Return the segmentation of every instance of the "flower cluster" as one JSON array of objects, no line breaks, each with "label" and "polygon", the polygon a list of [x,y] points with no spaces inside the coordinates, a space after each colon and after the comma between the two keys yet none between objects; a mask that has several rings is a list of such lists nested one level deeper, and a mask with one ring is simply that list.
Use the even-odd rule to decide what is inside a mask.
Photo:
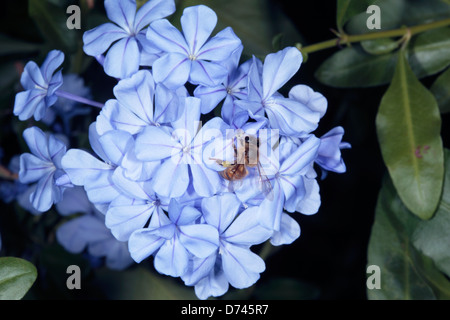
[{"label": "flower cluster", "polygon": [[[35,127],[25,130],[24,135],[31,152],[21,155],[19,178],[22,183],[36,183],[28,198],[35,209],[42,212],[69,199],[60,211],[67,216],[80,201],[70,199],[82,193],[90,202],[82,211],[86,214],[63,225],[57,235],[61,243],[72,252],[80,252],[87,248],[98,256],[106,256],[117,269],[153,256],[155,270],[163,274],[181,278],[187,286],[194,286],[199,299],[224,295],[229,287],[246,288],[254,284],[265,269],[265,263],[251,248],[268,241],[273,245],[291,244],[300,234],[300,227],[290,213],[315,214],[321,205],[315,163],[325,172],[346,172],[340,149],[351,147],[342,141],[344,130],[339,126],[320,138],[313,133],[327,109],[327,99],[305,85],[295,85],[285,97],[279,91],[298,71],[302,62],[302,54],[293,46],[267,56],[263,61],[255,57],[242,63],[243,44],[230,27],[213,34],[218,19],[214,11],[203,5],[186,8],[181,17],[181,32],[165,18],[176,10],[173,0],[149,0],[138,11],[134,0],[105,0],[105,9],[111,22],[84,33],[84,52],[97,58],[108,75],[119,80],[113,91],[115,98],[107,101],[89,128],[90,150],[69,148],[61,141]],[[62,62],[63,53],[53,50],[40,69],[30,61],[21,79],[26,91],[17,95],[15,113],[22,120],[34,115],[36,120],[42,119],[57,97],[75,98],[59,88],[62,84],[61,71],[56,71]],[[212,113],[220,109],[220,118]]]}]

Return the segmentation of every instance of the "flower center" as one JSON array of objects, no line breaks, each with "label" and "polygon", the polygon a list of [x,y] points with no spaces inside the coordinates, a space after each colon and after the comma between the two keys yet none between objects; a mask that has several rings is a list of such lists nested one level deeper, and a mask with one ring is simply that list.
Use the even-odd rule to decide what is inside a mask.
[{"label": "flower center", "polygon": [[197,57],[193,54],[189,54],[188,58],[192,61],[198,60],[197,59]]}]

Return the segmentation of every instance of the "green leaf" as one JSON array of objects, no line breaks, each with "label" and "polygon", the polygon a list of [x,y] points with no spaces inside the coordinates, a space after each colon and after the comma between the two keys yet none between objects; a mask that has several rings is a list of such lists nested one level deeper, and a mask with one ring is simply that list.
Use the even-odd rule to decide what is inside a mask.
[{"label": "green leaf", "polygon": [[445,158],[446,170],[443,193],[437,212],[433,218],[420,224],[420,225],[414,233],[413,236],[414,245],[424,254],[429,257],[432,258],[438,268],[450,277],[450,252],[449,248],[450,240],[450,152],[447,148],[445,151]]},{"label": "green leaf", "polygon": [[336,24],[339,31],[342,31],[345,24],[349,19],[356,15],[366,12],[368,6],[374,3],[374,0],[337,0],[336,20]]},{"label": "green leaf", "polygon": [[216,0],[212,1],[208,0],[181,0],[177,5],[177,12],[171,19],[175,26],[179,26],[179,22],[182,12],[185,7],[201,4],[208,6],[215,11],[218,17],[218,22],[215,31],[216,33],[226,27],[230,26],[236,34],[242,41],[244,46],[244,50],[243,54],[248,57],[254,56],[263,57],[273,51],[272,39],[281,33],[283,34],[283,48],[287,45],[293,45],[298,42],[302,42],[301,36],[292,21],[284,14],[279,6],[274,1],[266,0]]},{"label": "green leaf", "polygon": [[361,45],[364,50],[368,53],[373,55],[377,55],[389,53],[398,48],[399,44],[398,42],[390,38],[382,38],[378,39],[361,41]]},{"label": "green leaf", "polygon": [[376,119],[377,134],[383,158],[391,177],[400,197],[408,209],[422,219],[430,219],[438,206],[444,178],[444,159],[442,141],[440,136],[441,120],[436,101],[433,96],[417,79],[411,69],[402,51],[401,50],[398,60],[394,76],[391,84],[382,99]]},{"label": "green leaf", "polygon": [[404,205],[397,193],[390,179],[386,176],[378,197],[375,216],[368,247],[368,265],[375,265],[379,267],[381,272],[380,277],[381,289],[367,289],[368,298],[374,300],[412,300],[441,299],[450,297],[450,282],[439,272],[431,261],[417,250],[412,243],[411,236],[417,226],[424,222],[412,214]]},{"label": "green leaf", "polygon": [[349,34],[362,34],[370,32],[376,32],[389,30],[399,28],[405,26],[413,26],[425,23],[429,23],[447,18],[450,16],[450,6],[440,0],[394,0],[378,0],[372,3],[380,7],[381,17],[381,29],[368,30],[366,23],[369,16],[365,11],[352,17],[346,25],[346,32]]},{"label": "green leaf", "polygon": [[441,113],[446,113],[450,111],[450,67],[438,77],[433,84],[430,89],[436,99]]},{"label": "green leaf", "polygon": [[[327,85],[334,87],[345,87],[349,88],[360,87],[369,87],[388,84],[391,81],[395,68],[397,56],[397,52],[392,52],[385,54],[380,54],[383,50],[388,51],[392,50],[395,43],[386,43],[384,47],[372,48],[378,44],[372,41],[363,43],[364,50],[358,45],[345,48],[337,52],[327,59],[318,69],[315,74],[318,80]],[[408,61],[415,75],[420,78],[434,74],[443,70],[450,64],[450,28],[446,27],[428,31],[413,37],[407,47],[407,51]],[[375,55],[365,52],[372,51]]]},{"label": "green leaf", "polygon": [[68,29],[66,24],[68,17],[64,9],[57,6],[56,5],[45,0],[29,0],[28,10],[31,18],[33,19],[40,30],[42,35],[54,49],[58,49],[70,52],[75,52],[79,35],[76,29],[72,30]]},{"label": "green leaf", "polygon": [[33,264],[23,259],[12,257],[4,257],[0,259],[0,300],[19,300],[23,298],[35,281],[37,277],[37,271]]},{"label": "green leaf", "polygon": [[96,273],[95,287],[102,288],[108,299],[117,300],[197,300],[193,288],[186,287],[182,282],[178,282],[172,278],[160,275],[154,271],[150,271],[141,266],[137,266],[123,271],[116,271],[108,269],[103,269]]}]

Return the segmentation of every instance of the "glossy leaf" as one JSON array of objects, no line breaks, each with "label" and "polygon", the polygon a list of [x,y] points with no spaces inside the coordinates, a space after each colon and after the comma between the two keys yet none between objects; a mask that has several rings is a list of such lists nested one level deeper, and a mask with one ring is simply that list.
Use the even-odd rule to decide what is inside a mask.
[{"label": "glossy leaf", "polygon": [[28,0],[28,6],[29,16],[33,19],[41,32],[43,37],[52,45],[54,49],[60,49],[66,51],[72,52],[76,50],[76,48],[78,37],[77,29],[71,30],[68,29],[66,24],[68,16],[67,16],[64,8],[61,8],[45,0]]},{"label": "glossy leaf", "polygon": [[345,24],[349,19],[356,15],[366,12],[368,6],[374,3],[374,0],[337,0],[336,23],[338,30],[342,31]]},{"label": "glossy leaf", "polygon": [[35,281],[37,277],[37,271],[34,265],[24,259],[12,257],[4,257],[0,259],[0,300],[19,300],[23,298]]},{"label": "glossy leaf", "polygon": [[399,43],[393,39],[391,38],[379,38],[381,39],[368,40],[362,41],[361,44],[362,48],[368,53],[374,55],[384,54],[389,53],[398,48],[399,47]]},{"label": "glossy leaf", "polygon": [[381,17],[381,29],[368,30],[366,23],[369,16],[365,11],[352,17],[348,22],[345,29],[348,34],[361,34],[371,32],[383,31],[398,28],[405,26],[412,26],[444,19],[450,17],[450,6],[440,0],[428,0],[424,1],[420,0],[378,0],[373,3],[380,7]]},{"label": "glossy leaf", "polygon": [[438,209],[433,218],[420,224],[420,225],[414,233],[413,236],[414,245],[424,254],[433,259],[436,265],[441,271],[446,273],[450,277],[450,223],[450,152],[447,148],[445,151],[445,158],[446,170],[443,193]]},{"label": "glossy leaf", "polygon": [[[342,49],[331,56],[319,67],[315,74],[319,81],[327,85],[334,87],[346,87],[350,88],[363,87],[369,87],[388,84],[391,81],[395,68],[397,56],[397,52],[391,52],[395,43],[386,44],[382,46],[376,47],[377,43],[373,42],[369,43],[366,42],[363,46],[365,50],[362,49],[360,45],[356,45]],[[443,70],[450,64],[450,28],[446,27],[428,31],[413,37],[407,47],[407,51],[408,61],[415,75],[420,78],[434,74]],[[384,51],[388,51],[390,53],[380,54]],[[365,51],[369,51],[377,54],[371,54]]]},{"label": "glossy leaf", "polygon": [[391,177],[400,197],[408,208],[419,217],[423,219],[431,218],[437,207],[440,198],[444,176],[444,161],[442,141],[440,135],[441,120],[436,101],[433,96],[416,78],[402,52],[400,52],[394,76],[391,84],[382,99],[376,119],[377,134],[383,158]]},{"label": "glossy leaf", "polygon": [[411,236],[414,231],[423,221],[412,214],[403,204],[389,178],[385,178],[377,202],[374,225],[373,223],[368,250],[368,266],[375,265],[380,268],[380,289],[367,289],[368,299],[379,300],[413,300],[446,299],[450,296],[450,283],[428,258],[424,256],[413,246]]},{"label": "glossy leaf", "polygon": [[430,89],[436,99],[441,113],[446,113],[450,111],[450,67],[438,77],[433,84]]}]

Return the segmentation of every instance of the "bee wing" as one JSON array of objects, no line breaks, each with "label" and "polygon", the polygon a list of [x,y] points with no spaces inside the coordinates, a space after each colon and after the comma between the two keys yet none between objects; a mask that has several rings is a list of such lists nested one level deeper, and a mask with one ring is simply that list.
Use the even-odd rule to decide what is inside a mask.
[{"label": "bee wing", "polygon": [[259,186],[265,197],[271,201],[274,199],[273,188],[270,179],[266,176],[264,171],[261,165],[258,163],[257,167],[258,171],[259,179]]}]

